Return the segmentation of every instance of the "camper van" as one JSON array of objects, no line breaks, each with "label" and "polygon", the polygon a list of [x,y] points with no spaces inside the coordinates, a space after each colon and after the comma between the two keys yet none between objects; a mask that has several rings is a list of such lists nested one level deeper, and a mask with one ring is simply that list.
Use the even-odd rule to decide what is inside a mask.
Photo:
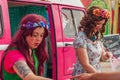
[{"label": "camper van", "polygon": [[53,79],[54,80],[70,80],[69,78],[71,77],[74,66],[76,59],[75,52],[73,46],[73,41],[75,36],[78,32],[78,26],[80,25],[80,21],[85,14],[85,9],[80,0],[0,0],[0,62],[1,64],[1,59],[4,51],[8,46],[13,36],[17,30],[20,22],[21,18],[27,14],[31,13],[35,13],[44,16],[47,20],[47,21],[49,28],[48,27],[50,34],[49,32],[49,36],[46,39],[47,46],[47,50],[49,54],[49,60],[47,64],[45,64],[45,76]]}]

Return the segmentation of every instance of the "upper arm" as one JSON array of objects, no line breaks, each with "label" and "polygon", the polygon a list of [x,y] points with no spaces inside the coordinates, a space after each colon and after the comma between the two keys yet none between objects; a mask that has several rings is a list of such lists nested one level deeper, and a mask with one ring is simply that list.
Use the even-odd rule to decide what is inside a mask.
[{"label": "upper arm", "polygon": [[84,34],[83,34],[81,31],[75,39],[73,43],[75,50],[79,60],[82,65],[85,65],[89,63],[88,55],[87,54],[87,49],[86,51],[87,47],[87,43],[88,43],[86,38]]},{"label": "upper arm", "polygon": [[76,53],[80,62],[83,66],[86,65],[90,64],[89,63],[89,59],[87,54],[87,50],[84,48],[81,47],[79,48],[74,49],[76,50]]},{"label": "upper arm", "polygon": [[97,72],[95,68],[89,63],[89,58],[88,57],[87,50],[85,48],[79,47],[81,48],[76,48],[76,52],[81,65],[83,66],[83,67],[86,71],[91,73],[92,72]]},{"label": "upper arm", "polygon": [[32,71],[29,67],[25,61],[19,61],[15,62],[15,64],[13,66],[14,71],[18,74],[19,77],[23,79],[27,77],[28,75],[29,77],[29,73],[30,74],[34,75]]}]

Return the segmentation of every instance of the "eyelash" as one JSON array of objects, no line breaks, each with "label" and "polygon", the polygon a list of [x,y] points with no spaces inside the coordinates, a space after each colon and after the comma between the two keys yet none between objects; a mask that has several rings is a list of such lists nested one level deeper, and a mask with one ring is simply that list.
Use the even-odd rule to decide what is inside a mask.
[{"label": "eyelash", "polygon": [[44,37],[43,33],[41,36],[40,34],[40,37]]},{"label": "eyelash", "polygon": [[[40,35],[34,34],[31,36],[36,37]],[[41,34],[40,37],[43,37],[45,35]]]}]

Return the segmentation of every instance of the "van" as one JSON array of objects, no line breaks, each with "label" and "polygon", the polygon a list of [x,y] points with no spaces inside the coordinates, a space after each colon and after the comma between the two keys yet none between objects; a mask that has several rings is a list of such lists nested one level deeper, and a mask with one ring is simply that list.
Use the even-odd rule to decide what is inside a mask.
[{"label": "van", "polygon": [[78,26],[80,25],[80,21],[85,14],[85,8],[82,4],[80,0],[0,0],[0,64],[1,62],[2,54],[9,44],[13,36],[17,30],[18,28],[19,23],[22,17],[30,13],[35,13],[44,16],[47,20],[47,22],[49,26],[49,36],[46,38],[47,48],[49,55],[49,61],[46,65],[45,63],[45,72],[44,76],[51,78],[54,80],[69,80],[72,74],[74,64],[76,60],[75,52],[73,46],[73,41],[75,36],[78,32]]}]

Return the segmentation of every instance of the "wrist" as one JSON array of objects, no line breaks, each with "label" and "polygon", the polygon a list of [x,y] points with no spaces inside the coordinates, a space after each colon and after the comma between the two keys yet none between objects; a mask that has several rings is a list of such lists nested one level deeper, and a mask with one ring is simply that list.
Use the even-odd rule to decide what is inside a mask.
[{"label": "wrist", "polygon": [[95,73],[91,73],[90,75],[90,79],[88,80],[97,80],[95,75],[97,74]]}]

